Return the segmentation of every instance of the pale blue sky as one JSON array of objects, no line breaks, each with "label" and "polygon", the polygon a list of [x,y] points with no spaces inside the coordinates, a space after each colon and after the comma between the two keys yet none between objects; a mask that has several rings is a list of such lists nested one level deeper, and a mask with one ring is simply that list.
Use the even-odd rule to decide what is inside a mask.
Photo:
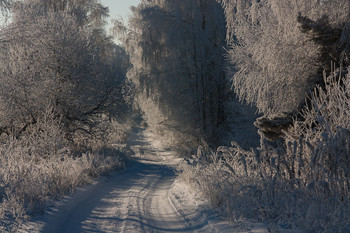
[{"label": "pale blue sky", "polygon": [[130,6],[137,6],[140,2],[140,0],[101,0],[101,2],[104,6],[108,6],[110,11],[110,18],[108,19],[108,23],[110,23],[110,20],[114,18],[118,18],[120,16],[123,18],[125,23],[127,22],[128,16],[130,13]]}]

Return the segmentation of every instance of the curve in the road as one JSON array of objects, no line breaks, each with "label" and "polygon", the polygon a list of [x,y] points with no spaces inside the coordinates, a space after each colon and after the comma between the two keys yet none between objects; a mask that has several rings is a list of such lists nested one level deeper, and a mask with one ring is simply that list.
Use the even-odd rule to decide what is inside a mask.
[{"label": "curve in the road", "polygon": [[[237,227],[219,220],[214,220],[216,215],[214,211],[198,210],[186,197],[189,192],[169,195],[171,188],[176,186],[174,182],[176,178],[176,166],[181,159],[174,157],[171,152],[162,150],[157,144],[155,140],[146,135],[143,130],[136,130],[129,141],[130,148],[135,152],[134,160],[130,163],[127,170],[113,173],[107,178],[83,190],[77,192],[54,211],[46,215],[37,228],[39,232],[50,233],[107,232],[239,232]],[[181,184],[176,190],[184,190],[185,186]],[[24,230],[20,232],[34,232],[31,230]],[[253,232],[267,232],[263,230]]]},{"label": "curve in the road", "polygon": [[98,184],[89,190],[75,195],[62,206],[47,221],[41,232],[53,233],[57,232],[61,233],[78,232],[192,232],[196,229],[200,229],[204,224],[190,221],[187,216],[183,216],[174,204],[168,197],[169,190],[176,177],[174,167],[167,165],[165,157],[160,157],[160,151],[149,143],[140,130],[133,138],[133,142],[130,142],[138,160],[133,162],[129,169],[123,172],[117,172],[105,181]]}]

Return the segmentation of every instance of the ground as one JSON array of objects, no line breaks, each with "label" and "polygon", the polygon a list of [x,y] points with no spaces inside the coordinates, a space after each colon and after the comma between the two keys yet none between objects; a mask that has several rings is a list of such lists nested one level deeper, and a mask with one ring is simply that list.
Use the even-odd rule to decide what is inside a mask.
[{"label": "ground", "polygon": [[129,145],[134,154],[125,171],[117,171],[101,179],[94,184],[79,190],[49,210],[41,218],[25,224],[19,232],[60,232],[64,233],[75,232],[257,232],[268,232],[264,224],[255,223],[251,221],[246,221],[242,224],[233,224],[220,218],[217,212],[201,199],[199,193],[197,193],[177,177],[177,167],[183,160],[177,157],[170,151],[164,150],[156,139],[149,133],[142,129],[135,129],[134,133],[130,136]]}]

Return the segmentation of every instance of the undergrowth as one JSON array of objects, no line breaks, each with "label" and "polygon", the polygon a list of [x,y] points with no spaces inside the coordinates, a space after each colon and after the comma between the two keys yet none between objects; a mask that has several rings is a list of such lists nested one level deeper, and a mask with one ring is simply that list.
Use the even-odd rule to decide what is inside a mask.
[{"label": "undergrowth", "polygon": [[[44,117],[29,129],[19,138],[8,136],[3,136],[0,146],[0,232],[15,232],[19,225],[24,221],[28,220],[31,216],[42,213],[48,205],[61,196],[71,192],[77,187],[89,183],[94,179],[107,172],[115,169],[122,168],[125,164],[125,160],[122,152],[118,149],[105,147],[78,154],[70,149],[73,148],[66,139],[60,123],[59,119],[55,119],[51,111],[47,111]],[[119,131],[124,131],[120,127]],[[118,142],[117,137],[114,142]],[[125,134],[120,133],[120,136]]]},{"label": "undergrowth", "polygon": [[350,75],[341,76],[340,72],[334,73],[325,79],[325,88],[317,87],[310,99],[310,105],[302,111],[302,120],[295,120],[293,125],[285,133],[284,139],[276,143],[268,142],[261,133],[260,146],[249,151],[243,149],[234,141],[230,147],[219,147],[214,153],[199,147],[197,154],[189,163],[183,166],[181,177],[189,183],[202,191],[204,197],[210,200],[212,204],[218,206],[224,215],[228,216],[236,222],[246,218],[255,218],[268,224],[271,230],[283,228],[292,229],[301,229],[311,232],[350,232],[350,226],[350,93]]}]

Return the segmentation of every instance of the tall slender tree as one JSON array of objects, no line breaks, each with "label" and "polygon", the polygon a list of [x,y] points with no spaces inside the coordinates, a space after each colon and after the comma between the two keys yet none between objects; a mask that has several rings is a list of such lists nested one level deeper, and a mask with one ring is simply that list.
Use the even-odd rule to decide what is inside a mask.
[{"label": "tall slender tree", "polygon": [[[225,76],[223,71],[225,38],[225,23],[222,8],[215,0],[199,0],[193,1],[171,0],[159,1],[153,0],[151,1],[142,1],[139,6],[133,9],[133,14],[129,21],[129,29],[121,37],[125,47],[130,55],[133,68],[128,72],[129,77],[135,81],[139,87],[138,102],[144,112],[148,122],[152,127],[161,131],[167,135],[173,135],[173,142],[189,143],[189,148],[202,140],[215,142],[218,128],[224,120],[223,99],[225,84]],[[116,26],[121,26],[117,22]]]}]

